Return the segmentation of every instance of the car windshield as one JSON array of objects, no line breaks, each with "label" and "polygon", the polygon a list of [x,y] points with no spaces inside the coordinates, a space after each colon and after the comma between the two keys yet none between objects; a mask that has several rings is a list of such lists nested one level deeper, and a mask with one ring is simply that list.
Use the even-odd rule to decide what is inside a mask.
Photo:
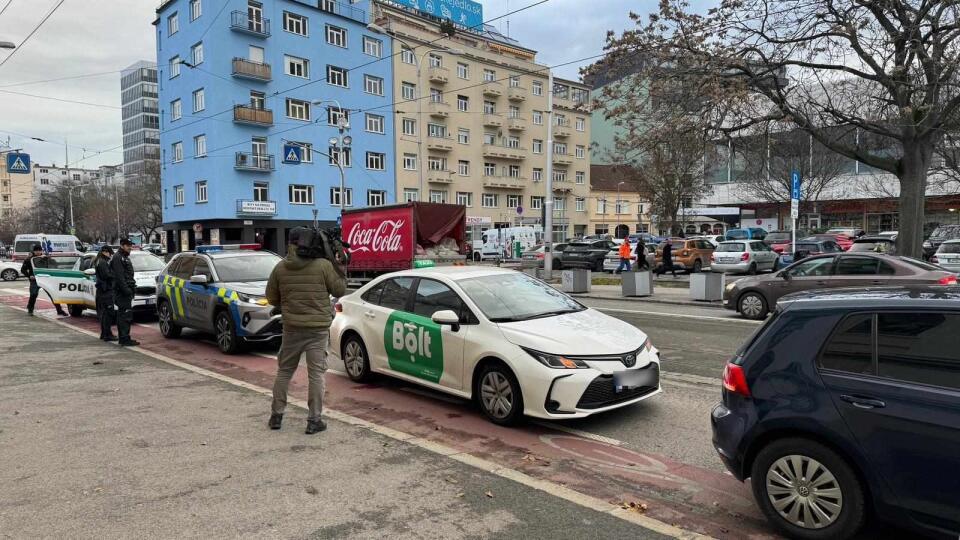
[{"label": "car windshield", "polygon": [[502,274],[467,279],[458,282],[465,293],[491,322],[509,322],[526,320],[582,311],[586,308],[573,299],[541,281],[519,273],[506,275]]},{"label": "car windshield", "polygon": [[743,252],[747,249],[744,243],[722,243],[714,250],[717,252]]},{"label": "car windshield", "polygon": [[853,252],[870,252],[885,253],[891,250],[893,243],[882,241],[865,241],[863,242],[855,242],[848,251]]},{"label": "car windshield", "polygon": [[139,253],[133,253],[129,256],[135,272],[145,272],[158,271],[162,270],[165,265],[163,260],[155,256],[143,252]]},{"label": "car windshield", "polygon": [[732,230],[727,232],[727,238],[734,239],[747,239],[748,235],[746,231],[742,230]]},{"label": "car windshield", "polygon": [[220,281],[227,282],[244,282],[267,281],[273,269],[282,258],[270,253],[257,253],[252,255],[218,257],[214,259],[214,265]]},{"label": "car windshield", "polygon": [[956,253],[960,253],[960,243],[954,242],[948,242],[950,243],[945,243],[940,246],[938,253],[949,253],[951,254]]}]

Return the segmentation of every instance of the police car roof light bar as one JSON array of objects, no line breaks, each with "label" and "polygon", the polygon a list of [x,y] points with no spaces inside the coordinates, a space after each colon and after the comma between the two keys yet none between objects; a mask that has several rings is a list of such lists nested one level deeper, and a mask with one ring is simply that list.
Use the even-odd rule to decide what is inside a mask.
[{"label": "police car roof light bar", "polygon": [[241,244],[219,245],[213,245],[199,246],[195,249],[197,253],[208,253],[224,251],[243,250],[260,250],[262,245],[254,243],[255,244]]}]

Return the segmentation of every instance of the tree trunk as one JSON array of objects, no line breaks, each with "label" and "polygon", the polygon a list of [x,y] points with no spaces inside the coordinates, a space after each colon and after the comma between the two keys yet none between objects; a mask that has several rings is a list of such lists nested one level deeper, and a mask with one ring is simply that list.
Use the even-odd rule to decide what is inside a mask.
[{"label": "tree trunk", "polygon": [[932,150],[923,146],[922,142],[912,144],[904,144],[904,152],[898,176],[900,183],[899,210],[899,223],[897,243],[897,253],[904,256],[922,258],[922,249],[925,215],[925,195],[927,183],[927,176]]}]

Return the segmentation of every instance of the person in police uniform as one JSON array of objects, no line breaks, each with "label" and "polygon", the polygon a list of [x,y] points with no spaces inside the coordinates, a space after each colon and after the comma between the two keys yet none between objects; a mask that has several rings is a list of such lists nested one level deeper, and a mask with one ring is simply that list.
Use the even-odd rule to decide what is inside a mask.
[{"label": "person in police uniform", "polygon": [[113,249],[108,245],[103,245],[94,260],[94,265],[96,276],[96,308],[101,330],[100,339],[108,342],[117,341],[117,337],[112,334],[112,326],[116,320],[114,304],[113,281],[113,274],[110,268],[110,260],[113,255]]},{"label": "person in police uniform", "polygon": [[[40,244],[35,244],[32,248],[32,253],[24,262],[21,268],[21,274],[27,276],[30,284],[29,289],[29,298],[27,306],[28,315],[33,315],[37,298],[41,289],[35,277],[34,268],[50,268],[51,264],[49,257],[44,254],[44,247]],[[61,305],[54,303],[58,316],[66,316],[67,314]]]},{"label": "person in police uniform", "polygon": [[116,313],[119,345],[124,346],[136,346],[140,343],[130,338],[130,331],[133,317],[132,304],[135,294],[136,285],[133,266],[129,256],[133,243],[127,238],[120,241],[120,249],[110,260],[110,268],[113,279],[114,301],[117,309]]}]

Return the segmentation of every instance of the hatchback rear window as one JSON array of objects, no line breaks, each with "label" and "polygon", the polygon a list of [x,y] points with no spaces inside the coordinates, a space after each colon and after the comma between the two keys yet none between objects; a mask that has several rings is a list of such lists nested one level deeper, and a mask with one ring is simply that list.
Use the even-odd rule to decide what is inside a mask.
[{"label": "hatchback rear window", "polygon": [[960,333],[960,314],[911,312],[907,313],[882,313],[878,315],[877,327],[878,341],[878,376],[908,382],[960,389],[960,350],[955,345],[956,336]]},{"label": "hatchback rear window", "polygon": [[951,254],[956,253],[960,253],[960,243],[945,243],[940,246],[938,253],[949,253]]},{"label": "hatchback rear window", "polygon": [[722,243],[716,248],[715,252],[743,252],[747,249],[744,243]]},{"label": "hatchback rear window", "polygon": [[931,233],[930,238],[934,238],[938,239],[943,238],[953,238],[960,237],[960,227],[954,226],[942,226],[937,228]]},{"label": "hatchback rear window", "polygon": [[838,326],[829,340],[820,357],[819,364],[821,368],[849,373],[868,374],[873,373],[873,351],[872,334],[873,314],[857,314],[845,318]]},{"label": "hatchback rear window", "polygon": [[734,239],[747,239],[748,235],[746,231],[740,230],[732,230],[727,233],[727,238]]}]

